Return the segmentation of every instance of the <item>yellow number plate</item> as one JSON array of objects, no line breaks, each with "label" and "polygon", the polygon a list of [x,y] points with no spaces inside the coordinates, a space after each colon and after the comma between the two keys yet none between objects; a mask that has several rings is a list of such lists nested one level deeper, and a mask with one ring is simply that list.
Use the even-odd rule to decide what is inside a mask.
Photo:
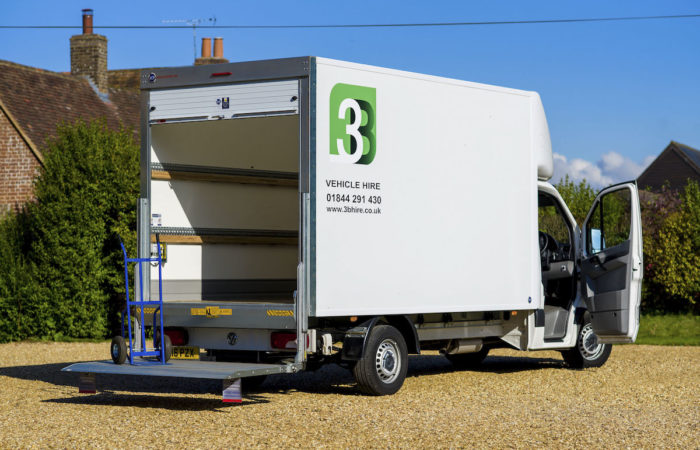
[{"label": "yellow number plate", "polygon": [[172,354],[171,359],[188,359],[199,360],[200,351],[199,347],[187,346],[174,346],[172,349]]}]

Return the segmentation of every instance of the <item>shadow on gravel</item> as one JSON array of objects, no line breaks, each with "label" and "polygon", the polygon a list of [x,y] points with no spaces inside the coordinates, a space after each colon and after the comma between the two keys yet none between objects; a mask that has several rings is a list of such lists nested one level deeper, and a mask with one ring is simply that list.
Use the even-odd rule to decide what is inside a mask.
[{"label": "shadow on gravel", "polygon": [[160,409],[176,411],[215,411],[224,408],[269,403],[267,399],[259,395],[249,394],[244,395],[241,403],[225,403],[220,399],[173,396],[158,396],[143,394],[133,395],[106,391],[91,395],[79,394],[74,397],[60,398],[43,400],[42,402],[64,404],[89,405],[101,405]]},{"label": "shadow on gravel", "polygon": [[[481,365],[474,368],[456,368],[442,355],[415,355],[410,357],[407,377],[413,377],[453,372],[480,372],[501,374],[532,371],[556,368],[561,369],[566,368],[563,360],[548,358],[513,357],[507,356],[488,356]],[[363,395],[356,388],[352,372],[335,365],[327,365],[314,372],[307,372],[290,375],[277,375],[269,376],[264,384],[259,389],[264,392],[285,393],[296,391],[318,394],[353,395]]]},{"label": "shadow on gravel", "polygon": [[[98,394],[88,395],[77,393],[79,374],[60,371],[71,363],[57,363],[40,365],[7,367],[0,368],[0,375],[30,381],[38,381],[75,389],[75,397],[50,399],[45,402],[79,404],[105,404],[109,405],[196,411],[217,409],[223,406],[243,406],[269,402],[259,393],[275,393],[284,394],[294,392],[341,395],[362,395],[356,388],[352,372],[333,364],[324,366],[317,371],[292,374],[270,375],[260,387],[246,388],[244,378],[243,383],[244,398],[242,404],[225,404],[219,399],[190,397],[199,394],[212,394],[220,396],[222,391],[222,381],[212,380],[159,377],[145,377],[97,374],[96,379]],[[559,359],[503,356],[488,356],[480,366],[467,369],[455,368],[445,357],[438,355],[416,355],[409,358],[408,376],[412,377],[454,372],[479,372],[500,374],[532,371],[556,368],[563,369],[566,365]],[[148,394],[170,394],[165,396]]]},{"label": "shadow on gravel", "polygon": [[503,374],[510,373],[531,371],[556,368],[565,368],[566,366],[563,360],[548,358],[514,357],[510,356],[489,356],[479,365],[467,368],[456,367],[444,357],[440,355],[418,355],[409,357],[409,365],[408,376],[417,376],[453,372],[479,372]]}]

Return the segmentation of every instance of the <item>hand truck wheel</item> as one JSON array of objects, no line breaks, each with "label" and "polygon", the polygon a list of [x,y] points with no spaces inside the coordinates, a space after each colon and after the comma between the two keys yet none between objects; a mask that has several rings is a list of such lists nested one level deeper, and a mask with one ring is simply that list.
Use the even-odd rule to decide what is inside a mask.
[{"label": "hand truck wheel", "polygon": [[125,340],[122,336],[115,336],[112,340],[110,348],[111,357],[115,364],[122,364],[125,362],[127,355],[127,346]]},{"label": "hand truck wheel", "polygon": [[170,337],[166,334],[164,337],[164,343],[165,349],[164,354],[166,363],[171,357],[173,348],[172,343]]}]

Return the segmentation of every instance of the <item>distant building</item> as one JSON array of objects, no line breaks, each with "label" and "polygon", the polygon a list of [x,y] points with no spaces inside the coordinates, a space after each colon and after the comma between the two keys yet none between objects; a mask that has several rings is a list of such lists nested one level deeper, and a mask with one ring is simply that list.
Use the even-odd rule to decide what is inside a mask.
[{"label": "distant building", "polygon": [[[107,37],[93,33],[93,10],[83,10],[83,34],[70,37],[71,74],[45,70],[0,60],[0,214],[8,210],[19,208],[24,203],[34,198],[33,184],[44,159],[42,152],[46,140],[56,135],[57,126],[61,123],[72,123],[80,119],[87,121],[101,117],[110,128],[117,129],[122,125],[138,133],[140,114],[139,103],[140,69],[107,70]],[[216,37],[214,44],[214,57],[211,56],[211,38],[203,38],[202,57],[195,60],[196,65],[228,62],[223,56],[223,41]]]},{"label": "distant building", "polygon": [[655,192],[660,191],[664,185],[668,186],[671,190],[678,190],[683,188],[687,183],[689,179],[697,180],[700,184],[700,151],[686,145],[673,141],[672,140],[665,149],[642,173],[637,179],[638,186],[642,189],[649,189]]}]

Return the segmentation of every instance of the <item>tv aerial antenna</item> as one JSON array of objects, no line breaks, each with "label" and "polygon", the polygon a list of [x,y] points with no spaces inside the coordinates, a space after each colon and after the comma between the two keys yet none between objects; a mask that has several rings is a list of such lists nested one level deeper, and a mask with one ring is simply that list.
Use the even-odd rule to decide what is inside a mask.
[{"label": "tv aerial antenna", "polygon": [[196,27],[204,23],[208,23],[208,26],[215,27],[217,19],[213,16],[205,19],[200,18],[186,19],[171,19],[161,20],[161,23],[165,24],[182,23],[187,25],[192,26],[193,34],[193,56],[196,60],[197,56]]}]

